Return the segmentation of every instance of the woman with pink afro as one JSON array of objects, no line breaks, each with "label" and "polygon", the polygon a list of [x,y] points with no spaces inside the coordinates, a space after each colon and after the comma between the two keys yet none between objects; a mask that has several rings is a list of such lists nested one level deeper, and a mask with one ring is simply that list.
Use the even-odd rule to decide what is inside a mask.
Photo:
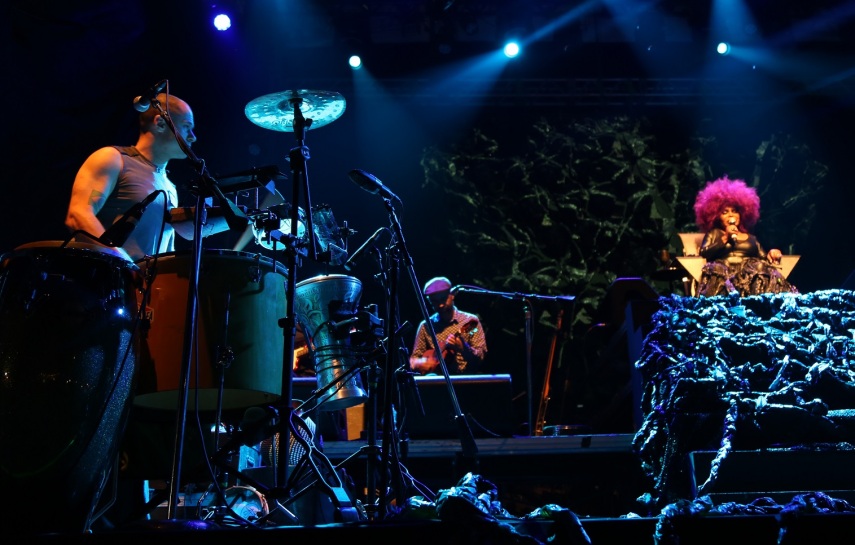
[{"label": "woman with pink afro", "polygon": [[704,266],[698,292],[699,296],[711,296],[737,293],[742,296],[764,293],[797,292],[796,288],[789,283],[780,272],[781,251],[777,249],[765,251],[750,230],[757,224],[760,214],[760,199],[755,189],[746,185],[745,181],[724,176],[707,184],[698,194],[694,206],[697,225],[705,234],[699,253],[707,262]]}]

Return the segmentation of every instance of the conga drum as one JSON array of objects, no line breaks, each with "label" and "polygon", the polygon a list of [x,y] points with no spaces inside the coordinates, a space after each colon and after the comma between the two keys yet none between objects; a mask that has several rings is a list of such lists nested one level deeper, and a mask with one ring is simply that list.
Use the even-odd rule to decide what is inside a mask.
[{"label": "conga drum", "polygon": [[120,445],[128,417],[135,366],[134,339],[138,307],[139,270],[123,251],[89,243],[49,241],[26,244],[0,257],[0,366],[0,481],[4,502],[4,530],[21,533],[84,533],[98,517],[99,500],[118,459]]},{"label": "conga drum", "polygon": [[[222,410],[240,409],[277,401],[280,396],[282,384],[284,333],[278,322],[285,316],[285,286],[287,275],[285,266],[261,255],[227,250],[206,249],[200,258],[196,346],[192,348],[188,390],[188,405],[189,410],[215,411],[220,401]],[[138,379],[133,405],[154,409],[177,410],[184,351],[186,314],[192,254],[179,252],[162,254],[137,263],[141,272],[152,279],[144,309],[147,328],[141,338]]]}]

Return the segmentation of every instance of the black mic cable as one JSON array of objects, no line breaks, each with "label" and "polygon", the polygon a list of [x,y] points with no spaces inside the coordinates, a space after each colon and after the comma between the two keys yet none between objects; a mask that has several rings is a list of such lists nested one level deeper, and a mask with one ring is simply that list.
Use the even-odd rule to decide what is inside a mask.
[{"label": "black mic cable", "polygon": [[149,195],[144,199],[127,210],[122,216],[106,229],[98,240],[103,245],[115,247],[124,245],[130,235],[137,225],[147,207],[164,191],[156,190]]}]

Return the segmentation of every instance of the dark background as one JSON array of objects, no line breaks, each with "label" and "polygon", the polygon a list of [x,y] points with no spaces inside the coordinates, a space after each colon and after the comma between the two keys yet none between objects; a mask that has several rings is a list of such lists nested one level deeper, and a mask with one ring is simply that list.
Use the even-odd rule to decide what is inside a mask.
[{"label": "dark background", "polygon": [[[419,285],[435,275],[512,294],[577,295],[577,304],[562,339],[558,381],[560,420],[607,421],[603,429],[622,431],[629,425],[624,417],[601,416],[620,400],[628,364],[618,362],[620,378],[608,365],[611,336],[622,317],[610,312],[609,289],[618,278],[638,277],[662,295],[675,287],[655,279],[661,248],[677,254],[676,232],[694,230],[691,203],[702,183],[725,174],[746,179],[761,190],[764,211],[757,233],[765,245],[803,256],[790,278],[803,292],[839,288],[855,268],[851,205],[855,192],[851,176],[855,39],[852,2],[749,1],[755,25],[730,25],[729,33],[748,53],[719,57],[710,50],[716,35],[709,2],[414,1],[225,2],[235,15],[234,32],[222,36],[210,27],[211,1],[100,0],[67,4],[14,0],[3,3],[3,118],[0,252],[31,242],[65,239],[64,216],[75,172],[87,155],[102,145],[134,143],[137,133],[131,100],[162,78],[194,108],[198,141],[192,148],[214,175],[270,164],[290,173],[286,158],[296,143],[293,133],[272,131],[250,123],[243,110],[250,101],[267,94],[296,89],[335,91],[347,101],[343,116],[306,134],[312,204],[329,204],[337,220],[358,232],[348,240],[351,251],[390,220],[381,200],[354,185],[346,174],[356,167],[373,173],[401,198],[400,217]],[[486,300],[463,293],[457,302],[484,317],[496,371],[513,373],[515,387],[524,400],[525,368],[524,310],[516,300]],[[539,393],[556,308],[535,304],[534,395]],[[654,193],[657,213],[619,223],[636,236],[615,234],[605,227],[642,189]],[[521,58],[503,65],[490,56],[506,33],[516,29],[531,37]],[[386,304],[374,277],[378,266],[366,259],[351,273],[364,283],[363,303]],[[417,288],[402,274],[399,297],[402,319],[418,324]],[[172,161],[169,173],[187,202],[195,174],[188,162]],[[557,202],[572,183],[589,191],[584,207]],[[555,203],[576,213],[556,216],[563,231],[538,230]],[[307,263],[297,271],[298,281],[323,272],[346,273],[340,268]],[[356,49],[368,66],[354,74],[346,64],[346,56]],[[484,242],[497,240],[496,230],[525,248],[512,250]],[[208,238],[207,248],[230,248],[233,234]],[[537,207],[514,191],[542,189]],[[292,189],[290,176],[277,186],[287,198]],[[537,264],[518,252],[538,249]],[[494,214],[482,214],[489,204],[504,200]],[[555,257],[575,255],[569,264]]]}]

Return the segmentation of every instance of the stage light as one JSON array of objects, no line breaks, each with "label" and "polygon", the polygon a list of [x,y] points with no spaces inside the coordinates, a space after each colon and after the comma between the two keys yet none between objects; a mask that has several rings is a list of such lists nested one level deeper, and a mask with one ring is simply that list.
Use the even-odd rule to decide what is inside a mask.
[{"label": "stage light", "polygon": [[362,67],[362,63],[361,59],[359,55],[353,55],[350,57],[348,62],[352,69],[357,70],[361,68]]},{"label": "stage light", "polygon": [[521,48],[517,42],[511,41],[504,46],[503,51],[506,57],[511,58],[517,57],[521,53]]},{"label": "stage light", "polygon": [[730,53],[731,47],[729,43],[725,42],[721,42],[717,45],[716,50],[720,55],[726,55]]},{"label": "stage light", "polygon": [[231,26],[231,19],[229,15],[224,13],[220,13],[215,16],[213,20],[214,27],[219,31],[223,31],[228,30]]}]

